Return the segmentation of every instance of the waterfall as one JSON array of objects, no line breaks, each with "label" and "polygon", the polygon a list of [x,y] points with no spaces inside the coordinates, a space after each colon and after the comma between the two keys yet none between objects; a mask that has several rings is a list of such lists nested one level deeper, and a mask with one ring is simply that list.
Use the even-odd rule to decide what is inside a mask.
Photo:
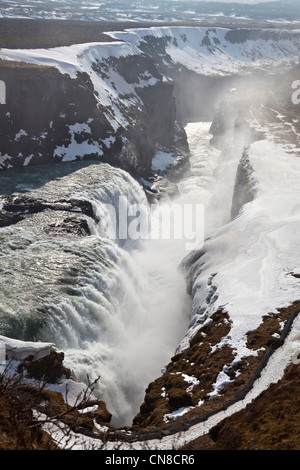
[{"label": "waterfall", "polygon": [[[168,241],[152,240],[128,240],[124,238],[112,237],[110,232],[103,233],[106,223],[113,227],[112,220],[116,215],[118,225],[120,217],[119,200],[126,200],[130,209],[136,205],[150,210],[142,187],[127,173],[104,164],[88,166],[61,177],[49,178],[49,182],[35,184],[32,176],[31,190],[24,193],[32,198],[54,200],[84,199],[92,203],[97,220],[88,219],[91,235],[83,237],[44,234],[44,229],[51,217],[51,211],[29,216],[20,224],[2,229],[0,323],[2,334],[28,340],[53,341],[58,349],[65,352],[65,365],[73,370],[79,381],[93,380],[100,376],[95,392],[106,404],[113,417],[114,425],[129,424],[139,409],[148,383],[156,377],[169,360],[186,329],[190,307],[183,276],[176,270],[180,259],[169,249],[162,249]],[[113,213],[108,208],[116,208]]]},{"label": "waterfall", "polygon": [[[10,187],[10,193],[22,189],[32,198],[56,202],[84,199],[92,204],[95,218],[88,218],[91,236],[81,236],[55,232],[59,213],[50,211],[31,215],[15,226],[1,229],[1,275],[0,324],[1,334],[22,339],[52,342],[65,353],[65,365],[73,370],[78,380],[83,381],[99,379],[94,393],[105,402],[113,417],[112,423],[116,426],[130,425],[142,402],[148,384],[158,376],[174,354],[188,328],[192,307],[184,276],[178,268],[182,260],[187,255],[185,240],[174,237],[162,238],[155,236],[161,215],[170,212],[174,205],[180,209],[189,204],[204,206],[205,226],[213,226],[210,208],[216,181],[215,173],[220,153],[209,145],[209,123],[193,123],[186,127],[191,147],[191,166],[178,184],[178,194],[171,200],[166,199],[153,207],[148,203],[143,188],[128,173],[107,164],[86,164],[82,169],[74,163],[61,165],[61,170],[50,168],[46,180],[41,177],[42,169],[32,171],[38,174],[24,179],[24,174],[17,174],[15,187]],[[151,220],[143,237],[128,236],[130,229],[139,227],[137,221]],[[134,217],[135,213],[142,213],[143,218]],[[184,219],[184,226],[188,225],[189,220]],[[124,214],[125,201],[128,214]]]}]

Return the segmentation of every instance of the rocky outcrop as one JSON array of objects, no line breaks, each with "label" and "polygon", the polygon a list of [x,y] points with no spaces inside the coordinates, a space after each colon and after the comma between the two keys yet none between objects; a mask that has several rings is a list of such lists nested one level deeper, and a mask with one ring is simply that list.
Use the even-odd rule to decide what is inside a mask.
[{"label": "rocky outcrop", "polygon": [[0,215],[0,227],[2,227],[9,226],[15,224],[24,219],[24,218],[25,217],[20,214],[16,214],[1,210]]},{"label": "rocky outcrop", "polygon": [[[2,169],[20,166],[58,161],[63,159],[55,156],[55,147],[66,145],[70,141],[69,126],[78,122],[86,122],[91,119],[91,127],[96,139],[104,139],[110,128],[103,116],[97,109],[95,97],[92,92],[91,84],[87,82],[87,76],[80,76],[76,81],[65,75],[60,74],[55,68],[13,63],[1,63],[0,68],[3,79],[7,85],[7,104],[0,108],[2,126],[1,127],[1,155],[0,160]],[[82,133],[76,136],[76,141],[80,142],[87,136]],[[96,158],[97,154],[89,156]]]},{"label": "rocky outcrop", "polygon": [[278,383],[274,383],[248,406],[243,410],[222,421],[221,423],[210,430],[209,434],[201,437],[193,441],[182,448],[181,451],[210,450],[248,450],[246,451],[259,450],[275,451],[282,450],[291,450],[295,451],[300,449],[299,437],[300,433],[299,426],[299,407],[297,406],[300,386],[299,374],[300,368],[299,364],[291,364],[287,369],[283,377]]},{"label": "rocky outcrop", "polygon": [[242,142],[245,147],[253,141],[258,139],[259,137],[258,133],[251,129],[247,120],[249,118],[249,114],[251,103],[248,99],[242,99],[240,95],[236,97],[234,91],[233,94],[228,96],[221,102],[212,122],[211,129],[212,136],[211,143],[213,146],[221,150],[225,150],[233,141]]},{"label": "rocky outcrop", "polygon": [[[99,223],[98,217],[94,214],[92,205],[90,201],[72,199],[68,200],[48,201],[23,194],[21,195],[8,196],[2,199],[2,208],[0,211],[0,227],[13,225],[25,219],[29,215],[43,213],[43,221],[42,230],[49,235],[61,235],[72,234],[78,236],[85,236],[91,234],[88,222],[89,217]],[[51,214],[55,215],[54,219]]]},{"label": "rocky outcrop", "polygon": [[112,415],[107,409],[105,403],[94,396],[93,387],[98,380],[87,385],[78,382],[72,371],[64,365],[64,353],[57,350],[52,343],[22,341],[0,336],[0,343],[5,352],[5,361],[2,357],[0,381],[0,450],[55,450],[57,446],[48,433],[43,430],[43,425],[47,423],[64,429],[65,437],[73,431],[83,434],[94,433],[95,437],[109,427]]},{"label": "rocky outcrop", "polygon": [[242,207],[247,203],[254,199],[255,190],[254,183],[251,176],[253,170],[248,159],[247,150],[245,149],[244,153],[238,166],[236,176],[234,188],[232,204],[231,211],[231,215],[232,219],[238,215]]},{"label": "rocky outcrop", "polygon": [[[151,172],[151,163],[157,145],[169,147],[176,145],[176,134],[182,132],[175,123],[175,104],[172,84],[164,82],[150,58],[142,55],[132,55],[119,58],[111,57],[102,60],[94,59],[92,69],[104,82],[108,83],[111,91],[107,92],[109,97],[115,95],[111,105],[106,103],[95,88],[90,76],[84,72],[78,72],[76,78],[60,72],[58,68],[10,61],[0,61],[0,77],[6,84],[6,104],[0,107],[1,130],[0,141],[0,169],[54,162],[86,159],[103,161],[124,169],[136,176],[148,176]],[[128,90],[126,94],[114,84],[114,79],[122,80],[123,87]],[[134,86],[142,80],[146,83],[141,86]],[[135,90],[134,95],[129,90]],[[119,120],[117,125],[115,119]]]}]

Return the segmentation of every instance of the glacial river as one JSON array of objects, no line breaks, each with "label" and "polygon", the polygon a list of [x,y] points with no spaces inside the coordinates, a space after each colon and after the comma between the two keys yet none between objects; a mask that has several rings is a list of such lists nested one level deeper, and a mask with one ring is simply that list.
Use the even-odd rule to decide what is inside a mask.
[{"label": "glacial river", "polygon": [[[125,172],[105,164],[70,163],[13,170],[0,174],[1,194],[20,193],[52,201],[75,199],[90,200],[101,224],[88,219],[91,235],[83,237],[55,230],[61,215],[58,211],[47,211],[29,216],[21,223],[0,229],[0,334],[26,340],[53,341],[58,349],[65,352],[65,365],[73,370],[78,380],[83,381],[99,379],[95,392],[106,404],[113,417],[114,426],[130,425],[143,400],[147,385],[159,375],[174,353],[188,328],[191,312],[191,300],[186,291],[186,282],[178,267],[187,253],[186,240],[169,237],[151,237],[151,230],[157,230],[159,216],[175,204],[177,208],[198,207],[200,213],[198,220],[203,223],[203,237],[226,219],[227,213],[221,211],[215,189],[218,182],[217,166],[220,153],[210,145],[210,123],[188,123],[186,127],[191,153],[190,166],[179,183],[177,195],[171,199],[166,199],[154,208],[152,222],[147,236],[142,239],[120,237],[120,232],[116,230],[117,237],[110,237],[103,224],[106,219],[110,228],[116,228],[111,222],[114,215],[119,229],[121,209],[119,200],[126,201],[129,207],[150,208],[142,187]],[[191,221],[185,220],[185,226]]]}]

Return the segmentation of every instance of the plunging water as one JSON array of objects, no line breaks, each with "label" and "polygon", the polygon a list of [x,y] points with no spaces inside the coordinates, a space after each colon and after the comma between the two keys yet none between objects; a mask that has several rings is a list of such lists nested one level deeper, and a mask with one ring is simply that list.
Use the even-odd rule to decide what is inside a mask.
[{"label": "plunging water", "polygon": [[[184,277],[177,268],[186,253],[183,243],[173,239],[148,239],[128,242],[103,238],[96,223],[89,220],[92,235],[83,237],[55,232],[55,220],[50,210],[27,218],[23,222],[0,230],[1,245],[0,334],[30,340],[53,341],[65,354],[65,365],[73,370],[79,380],[86,381],[87,375],[91,381],[100,376],[95,393],[104,400],[113,416],[113,425],[129,425],[139,409],[148,383],[156,378],[174,353],[175,349],[187,330],[191,308]],[[120,197],[124,197],[131,204],[147,204],[144,191],[127,173],[104,164],[74,164],[51,166],[45,178],[44,167],[24,171],[7,172],[1,176],[2,194],[17,191],[28,191],[33,196],[52,200],[85,199],[91,201],[100,221],[104,219],[107,205],[117,206]],[[191,167],[179,184],[179,194],[172,202],[181,205],[188,203],[204,204],[207,230],[212,230],[215,222],[210,216],[209,206],[215,183],[215,174],[219,153],[209,145],[209,123],[191,123],[186,128],[191,150]],[[54,227],[53,232],[44,228]]]}]

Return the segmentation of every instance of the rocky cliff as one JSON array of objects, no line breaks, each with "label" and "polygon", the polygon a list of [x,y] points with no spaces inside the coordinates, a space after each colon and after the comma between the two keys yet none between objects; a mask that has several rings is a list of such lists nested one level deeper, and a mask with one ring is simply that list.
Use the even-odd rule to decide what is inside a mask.
[{"label": "rocky cliff", "polygon": [[[180,117],[214,118],[211,130],[213,134],[212,144],[222,150],[218,171],[224,181],[231,184],[227,195],[228,217],[222,228],[206,241],[204,249],[192,253],[183,264],[187,274],[188,288],[193,297],[193,314],[186,338],[161,375],[148,386],[143,403],[130,431],[138,435],[142,429],[149,438],[149,427],[158,436],[183,429],[227,407],[233,402],[243,399],[275,350],[283,344],[299,309],[297,280],[299,275],[294,257],[289,250],[274,252],[268,248],[274,245],[273,238],[281,227],[292,227],[283,237],[287,246],[296,246],[296,231],[292,225],[298,204],[297,162],[292,161],[272,144],[290,137],[289,145],[299,142],[299,121],[295,111],[289,115],[290,106],[281,107],[275,85],[284,79],[273,76],[260,91],[260,97],[249,92],[250,80],[244,80],[239,94],[233,88],[215,112],[221,96],[229,84],[229,78],[213,77],[218,94],[211,104],[199,98],[215,87],[207,77],[178,64],[174,66],[178,44],[187,44],[188,38],[182,33],[173,38],[170,32],[163,39],[144,34],[143,53],[133,45],[116,45],[128,51],[122,55],[115,51],[105,55],[104,48],[93,45],[68,49],[73,61],[58,62],[58,50],[53,51],[54,59],[42,51],[36,61],[33,54],[17,52],[19,60],[31,59],[32,63],[16,62],[2,62],[2,78],[7,84],[7,105],[0,108],[3,125],[1,160],[2,168],[55,161],[68,161],[74,159],[97,158],[123,168],[138,176],[149,175],[156,146],[186,148],[186,142],[175,107],[174,94],[181,100]],[[72,212],[78,201],[48,200],[31,201],[24,197],[5,201],[6,217],[22,219],[20,212],[33,213],[45,210]],[[226,34],[227,45],[239,47],[252,40],[260,40],[256,33],[252,38],[242,33]],[[222,38],[213,31],[204,32],[200,45],[212,52]],[[83,216],[90,216],[89,207],[80,205],[80,224],[71,221],[70,230],[79,236],[88,234],[82,223]],[[192,82],[194,92],[198,83],[202,91],[195,101],[186,103],[184,98]],[[269,142],[254,146],[250,155],[245,149],[269,132]],[[272,212],[278,189],[283,213]],[[44,231],[60,231],[60,225],[50,220]],[[267,198],[254,199],[255,183]],[[265,249],[269,258],[259,254],[271,233],[271,241]],[[291,82],[290,78],[281,87],[288,94]],[[220,427],[214,434],[216,441],[223,432]],[[252,217],[250,207],[254,208],[260,217]],[[281,35],[280,41],[287,41],[288,35]],[[111,439],[119,438],[113,429]],[[268,178],[277,184],[268,186]],[[258,275],[262,281],[257,290]],[[241,343],[243,348],[241,356],[238,351]],[[273,39],[265,33],[265,41]],[[3,225],[15,223],[2,220]],[[243,207],[246,213],[238,217]],[[64,219],[61,226],[65,230],[66,224]],[[242,334],[237,328],[242,323]],[[252,181],[252,171],[257,179]]]},{"label": "rocky cliff", "polygon": [[[159,378],[149,384],[140,411],[133,421],[135,425],[146,429],[160,427],[168,431],[183,429],[207,418],[218,411],[226,409],[230,404],[245,397],[275,351],[283,345],[295,319],[299,314],[298,292],[292,289],[298,265],[289,248],[284,248],[280,245],[279,253],[270,251],[265,273],[260,267],[264,262],[266,255],[262,248],[268,239],[269,232],[275,233],[280,211],[274,202],[278,190],[281,203],[285,200],[285,191],[289,193],[282,218],[286,216],[292,203],[290,184],[285,177],[290,171],[280,169],[281,157],[288,167],[298,164],[299,121],[297,117],[298,108],[291,105],[288,84],[292,83],[298,72],[296,67],[288,76],[278,75],[254,85],[255,95],[246,78],[240,89],[233,90],[221,103],[212,123],[211,130],[213,137],[211,142],[221,150],[218,172],[223,185],[227,185],[226,196],[222,193],[223,202],[227,197],[228,211],[227,219],[221,229],[214,232],[207,238],[202,248],[190,253],[181,265],[186,274],[188,290],[193,298],[193,313],[186,340],[182,342],[176,353]],[[210,433],[211,442],[202,439],[186,449],[228,448],[240,448],[240,439],[245,448],[253,448],[262,442],[263,448],[286,448],[290,445],[289,440],[281,444],[280,433],[284,427],[279,418],[274,425],[274,433],[272,441],[269,421],[267,428],[268,444],[262,437],[259,426],[251,431],[254,444],[247,442],[248,424],[244,420],[243,429],[236,427],[235,438],[231,440],[227,425],[226,444],[219,441],[221,435],[225,439],[223,424]],[[280,278],[285,270],[290,272],[289,288],[285,292],[280,286]],[[266,392],[253,407],[253,413],[265,406],[270,392]],[[278,262],[282,266],[274,276],[272,284],[268,284]],[[242,324],[245,332],[235,334],[235,327]],[[257,282],[261,292],[254,292],[253,285]],[[266,226],[257,222],[261,218],[267,220]],[[286,415],[287,422],[293,421],[292,415]],[[245,99],[245,88],[252,99]],[[270,293],[274,287],[274,292],[281,293],[277,297]],[[257,319],[256,324],[250,325],[255,315]],[[252,272],[251,263],[259,267]],[[240,279],[242,284],[242,295],[239,294]],[[234,416],[229,425],[236,426]],[[241,343],[245,346],[239,357]],[[276,222],[272,225],[273,209]],[[235,303],[240,302],[239,307],[235,310]],[[262,416],[257,414],[255,418],[259,420]],[[279,413],[278,405],[273,408]],[[290,150],[284,154],[283,148]],[[287,222],[281,222],[282,228]],[[227,249],[231,253],[227,258]],[[223,278],[222,269],[226,272]],[[288,131],[292,126],[293,132]]]},{"label": "rocky cliff", "polygon": [[[175,153],[188,150],[180,122],[185,119],[212,120],[226,89],[247,76],[251,78],[253,71],[257,81],[261,74],[279,61],[296,60],[299,54],[299,31],[182,27],[158,27],[121,30],[111,32],[105,27],[105,36],[93,26],[92,35],[88,36],[82,32],[74,35],[74,25],[66,23],[72,30],[73,46],[60,32],[58,40],[48,43],[64,45],[45,49],[0,49],[0,78],[7,86],[7,104],[0,107],[1,130],[0,141],[0,169],[56,161],[68,161],[78,159],[99,159],[125,169],[136,175],[143,176],[151,173],[151,162],[157,146],[172,148]],[[20,40],[16,44],[8,34],[7,47],[20,47]],[[104,41],[111,37],[111,42],[99,42],[79,43],[81,36],[83,41],[90,40]]]},{"label": "rocky cliff", "polygon": [[[179,129],[176,120],[175,102],[173,95],[173,85],[164,81],[149,57],[133,54],[128,56],[100,58],[95,55],[84,71],[84,67],[71,76],[53,66],[6,61],[0,61],[0,75],[6,86],[6,104],[0,107],[1,130],[0,141],[0,169],[6,169],[14,167],[54,162],[88,159],[97,159],[125,169],[136,176],[150,175],[152,159],[158,145],[170,148],[175,147]],[[186,142],[182,143],[181,150],[187,149]]]}]

